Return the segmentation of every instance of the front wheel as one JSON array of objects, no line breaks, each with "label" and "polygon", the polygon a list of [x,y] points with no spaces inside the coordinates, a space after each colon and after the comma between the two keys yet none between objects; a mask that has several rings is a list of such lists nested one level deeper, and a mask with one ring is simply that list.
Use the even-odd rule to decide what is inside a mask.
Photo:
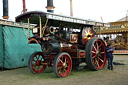
[{"label": "front wheel", "polygon": [[62,52],[63,53],[59,53],[54,60],[53,67],[54,72],[57,77],[66,77],[70,72],[72,68],[72,61],[70,55],[68,53]]},{"label": "front wheel", "polygon": [[106,60],[106,54],[105,49],[106,47],[104,41],[100,38],[94,38],[96,37],[92,38],[86,43],[85,49],[86,53],[86,59],[85,57],[87,65],[91,70],[98,70],[103,69],[106,63],[107,58]]},{"label": "front wheel", "polygon": [[28,63],[29,70],[34,74],[37,73],[42,73],[46,68],[47,64],[45,63],[44,54],[43,56],[42,52],[34,52],[30,57]]}]

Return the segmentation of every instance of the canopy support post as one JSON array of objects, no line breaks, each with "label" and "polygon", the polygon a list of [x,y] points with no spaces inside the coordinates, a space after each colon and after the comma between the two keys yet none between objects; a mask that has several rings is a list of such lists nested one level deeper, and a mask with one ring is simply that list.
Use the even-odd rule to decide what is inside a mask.
[{"label": "canopy support post", "polygon": [[28,17],[28,38],[30,38],[30,22]]},{"label": "canopy support post", "polygon": [[40,39],[42,36],[42,29],[41,31],[42,28],[41,17],[39,17],[40,27]]}]

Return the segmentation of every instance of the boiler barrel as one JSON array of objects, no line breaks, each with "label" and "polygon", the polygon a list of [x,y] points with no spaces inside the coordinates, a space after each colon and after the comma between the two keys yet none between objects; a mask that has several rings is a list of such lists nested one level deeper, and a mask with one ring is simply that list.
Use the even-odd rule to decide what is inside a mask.
[{"label": "boiler barrel", "polygon": [[65,42],[61,42],[61,40],[59,43],[55,43],[43,44],[42,47],[43,54],[48,55],[52,53],[66,52],[70,51],[72,49],[77,49],[77,46],[75,45],[69,44]]},{"label": "boiler barrel", "polygon": [[68,43],[60,42],[60,48],[61,46],[60,52],[66,52],[71,50],[72,49],[77,49],[77,47],[78,46],[74,45]]}]

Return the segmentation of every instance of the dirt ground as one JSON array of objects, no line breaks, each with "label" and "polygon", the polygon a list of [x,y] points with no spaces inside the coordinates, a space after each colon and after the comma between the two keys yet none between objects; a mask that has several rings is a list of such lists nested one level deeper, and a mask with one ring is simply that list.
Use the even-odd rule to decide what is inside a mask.
[{"label": "dirt ground", "polygon": [[47,68],[45,72],[40,74],[35,74],[37,75],[32,74],[29,70],[28,67],[15,69],[11,70],[8,70],[0,71],[0,85],[128,85],[128,55],[114,55],[114,63],[115,61],[116,65],[114,65],[114,71],[109,70],[105,67],[103,70],[95,71],[91,71],[86,67],[85,69],[79,70],[72,70],[68,77],[62,78],[56,78],[55,74],[53,73],[53,69],[51,68]]}]

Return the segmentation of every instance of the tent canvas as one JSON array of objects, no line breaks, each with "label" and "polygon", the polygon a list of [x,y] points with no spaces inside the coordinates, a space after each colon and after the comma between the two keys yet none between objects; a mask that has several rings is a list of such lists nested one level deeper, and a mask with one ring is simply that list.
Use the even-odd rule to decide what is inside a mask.
[{"label": "tent canvas", "polygon": [[[1,53],[3,53],[3,57],[0,57],[0,62],[4,62],[2,63],[0,63],[0,67],[1,66],[8,69],[20,67],[27,66],[28,64],[28,60],[31,54],[36,51],[41,51],[41,48],[39,44],[32,44],[28,45],[27,42],[28,44],[28,40],[26,35],[24,31],[24,29],[27,33],[27,29],[20,28],[18,27],[6,26],[2,26],[2,29],[0,27],[0,31],[2,30],[3,36],[2,35],[3,41],[2,40],[3,44],[2,46],[2,42],[0,45],[1,45],[0,49],[2,49],[0,52]],[[31,33],[30,34],[32,35],[32,32],[30,31]],[[1,41],[1,36],[0,38]],[[1,32],[0,34],[1,35]],[[3,46],[3,49],[2,48]]]},{"label": "tent canvas", "polygon": [[0,68],[4,67],[3,66],[3,43],[2,30],[2,25],[0,25]]}]

